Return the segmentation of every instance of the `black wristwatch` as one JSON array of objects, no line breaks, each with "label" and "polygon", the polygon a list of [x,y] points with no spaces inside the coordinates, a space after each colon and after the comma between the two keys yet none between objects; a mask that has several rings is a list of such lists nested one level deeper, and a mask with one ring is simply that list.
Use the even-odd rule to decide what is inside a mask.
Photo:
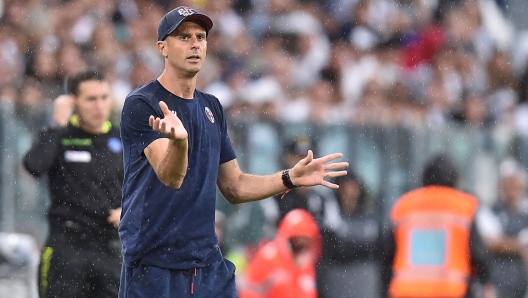
[{"label": "black wristwatch", "polygon": [[289,173],[290,169],[287,169],[282,172],[282,181],[284,185],[287,189],[293,189],[298,187],[299,186],[295,186],[292,182]]}]

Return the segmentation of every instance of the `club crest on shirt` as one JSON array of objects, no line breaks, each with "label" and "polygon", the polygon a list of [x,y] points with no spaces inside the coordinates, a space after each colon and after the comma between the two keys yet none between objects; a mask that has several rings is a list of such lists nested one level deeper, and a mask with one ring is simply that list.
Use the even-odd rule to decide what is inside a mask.
[{"label": "club crest on shirt", "polygon": [[183,16],[188,16],[193,14],[197,12],[193,9],[188,7],[184,7],[180,9],[179,8],[178,13]]},{"label": "club crest on shirt", "polygon": [[214,116],[210,109],[207,107],[205,107],[205,113],[212,124],[213,123],[215,122]]}]

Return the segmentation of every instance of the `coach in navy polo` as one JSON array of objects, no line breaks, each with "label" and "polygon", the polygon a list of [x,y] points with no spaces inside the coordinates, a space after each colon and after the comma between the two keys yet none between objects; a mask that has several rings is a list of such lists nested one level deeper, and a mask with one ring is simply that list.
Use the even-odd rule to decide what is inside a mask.
[{"label": "coach in navy polo", "polygon": [[206,298],[237,297],[235,284],[234,265],[222,256],[214,230],[216,186],[230,203],[241,203],[264,199],[298,186],[323,185],[334,188],[338,186],[323,179],[327,177],[337,177],[347,172],[338,170],[349,164],[345,162],[327,163],[342,156],[339,152],[314,160],[312,152],[292,168],[268,176],[259,176],[243,173],[239,166],[227,132],[227,126],[223,108],[216,97],[196,89],[196,76],[205,61],[207,49],[207,35],[214,25],[210,18],[189,7],[179,7],[167,13],[159,23],[157,48],[166,61],[164,71],[158,78],[136,89],[127,96],[121,115],[121,131],[124,153],[125,176],[123,188],[122,217],[119,232],[123,245],[124,260],[119,297],[124,298],[146,297],[201,297]]}]

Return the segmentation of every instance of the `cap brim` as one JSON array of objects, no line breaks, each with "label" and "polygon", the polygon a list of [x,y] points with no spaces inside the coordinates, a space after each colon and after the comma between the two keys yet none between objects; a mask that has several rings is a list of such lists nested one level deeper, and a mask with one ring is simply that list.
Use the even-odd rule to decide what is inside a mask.
[{"label": "cap brim", "polygon": [[173,25],[170,29],[165,37],[165,38],[173,32],[178,28],[180,24],[186,21],[198,21],[205,26],[206,33],[207,32],[208,32],[212,29],[213,25],[213,23],[211,19],[207,16],[203,14],[196,13],[186,17],[179,22]]}]

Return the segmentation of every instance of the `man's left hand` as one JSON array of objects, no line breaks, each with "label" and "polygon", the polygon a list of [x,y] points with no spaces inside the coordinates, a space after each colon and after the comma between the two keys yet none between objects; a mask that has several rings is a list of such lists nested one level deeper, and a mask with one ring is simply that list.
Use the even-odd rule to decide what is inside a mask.
[{"label": "man's left hand", "polygon": [[344,162],[328,163],[334,160],[341,158],[344,154],[340,153],[335,153],[327,155],[323,157],[314,159],[312,150],[309,150],[307,156],[298,162],[290,171],[290,177],[294,185],[299,186],[307,186],[322,185],[334,189],[340,188],[338,185],[324,180],[324,178],[333,178],[346,175],[348,171],[344,170],[339,170],[349,166],[349,162]]}]

